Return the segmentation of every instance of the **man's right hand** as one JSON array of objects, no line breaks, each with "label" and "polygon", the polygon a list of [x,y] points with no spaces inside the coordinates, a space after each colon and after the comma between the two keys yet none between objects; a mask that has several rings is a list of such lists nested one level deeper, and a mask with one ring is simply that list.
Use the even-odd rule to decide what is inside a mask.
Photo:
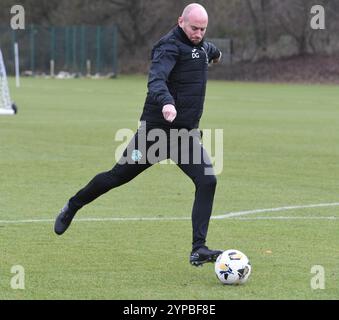
[{"label": "man's right hand", "polygon": [[171,104],[167,104],[163,106],[162,112],[165,120],[169,122],[173,122],[177,115],[177,112],[175,106]]}]

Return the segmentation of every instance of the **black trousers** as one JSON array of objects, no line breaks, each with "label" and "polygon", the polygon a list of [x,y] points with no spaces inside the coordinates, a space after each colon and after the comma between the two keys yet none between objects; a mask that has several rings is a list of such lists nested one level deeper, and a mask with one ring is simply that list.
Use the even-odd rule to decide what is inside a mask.
[{"label": "black trousers", "polygon": [[206,151],[203,147],[200,141],[200,130],[194,130],[190,131],[183,129],[178,131],[173,129],[148,127],[144,121],[141,125],[125,150],[121,158],[111,170],[97,175],[82,189],[73,196],[69,202],[71,207],[77,210],[91,202],[103,194],[130,181],[138,175],[154,164],[166,159],[172,159],[184,173],[189,176],[195,185],[195,195],[192,212],[192,246],[193,250],[205,245],[216,186],[216,179],[210,159]]}]

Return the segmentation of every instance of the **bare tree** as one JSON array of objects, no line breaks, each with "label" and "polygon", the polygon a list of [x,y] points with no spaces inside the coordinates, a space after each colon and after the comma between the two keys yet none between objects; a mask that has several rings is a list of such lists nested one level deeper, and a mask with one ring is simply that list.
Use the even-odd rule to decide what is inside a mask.
[{"label": "bare tree", "polygon": [[268,39],[267,20],[268,12],[269,0],[245,0],[251,19],[252,23],[254,36],[255,40],[256,51],[253,60],[256,60],[266,56],[268,44]]},{"label": "bare tree", "polygon": [[275,1],[276,11],[275,9],[274,16],[276,17],[285,33],[289,35],[294,38],[296,42],[299,55],[304,55],[308,53],[309,42],[311,35],[311,29],[309,24],[310,20],[310,10],[312,6],[313,2],[312,0],[287,0],[283,1]]},{"label": "bare tree", "polygon": [[[119,32],[128,49],[134,54],[137,50],[154,41],[155,37],[164,32],[169,30],[170,26],[175,24],[175,19],[171,12],[170,8],[171,4],[164,0],[158,0],[156,3],[151,0],[110,0],[113,11],[119,16],[115,19],[118,21],[118,26]],[[172,15],[173,17],[173,21],[168,20]]]}]

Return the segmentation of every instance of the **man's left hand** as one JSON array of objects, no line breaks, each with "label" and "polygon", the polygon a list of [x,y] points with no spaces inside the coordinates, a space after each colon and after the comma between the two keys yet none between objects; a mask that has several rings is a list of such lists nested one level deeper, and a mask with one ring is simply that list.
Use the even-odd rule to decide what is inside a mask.
[{"label": "man's left hand", "polygon": [[222,56],[222,52],[220,50],[220,56],[217,58],[212,60],[213,65],[214,64],[220,62]]}]

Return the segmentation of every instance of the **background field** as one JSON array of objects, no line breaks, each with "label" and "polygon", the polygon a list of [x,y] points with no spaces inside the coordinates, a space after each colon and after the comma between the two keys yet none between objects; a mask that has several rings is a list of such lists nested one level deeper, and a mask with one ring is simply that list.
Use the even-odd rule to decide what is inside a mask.
[{"label": "background field", "polygon": [[[252,262],[253,272],[249,281],[244,286],[232,287],[221,285],[216,278],[212,264],[199,268],[190,267],[188,260],[191,244],[191,228],[190,215],[194,191],[193,184],[173,165],[156,165],[130,183],[112,191],[80,211],[70,229],[60,238],[53,233],[54,218],[67,199],[98,173],[113,167],[115,150],[122,143],[114,140],[115,134],[120,127],[136,130],[146,91],[146,77],[135,77],[121,77],[115,80],[82,80],[23,79],[21,89],[14,88],[14,81],[10,80],[12,96],[20,108],[17,117],[0,117],[0,299],[283,299],[339,299],[339,293],[339,212],[339,95],[337,86],[234,83],[210,80],[201,128],[220,128],[224,130],[224,171],[219,175],[213,215],[257,209],[325,204],[319,207],[252,213],[224,219],[211,219],[207,244],[213,248],[236,248],[246,253]],[[12,265],[22,265],[25,269],[25,290],[12,290],[10,286]],[[312,277],[311,267],[319,264],[325,268],[325,289],[313,290],[310,285]],[[116,221],[86,221],[85,218],[124,218]],[[154,218],[159,220],[122,220],[128,218]],[[182,220],[165,220],[172,217],[187,218]]]}]

